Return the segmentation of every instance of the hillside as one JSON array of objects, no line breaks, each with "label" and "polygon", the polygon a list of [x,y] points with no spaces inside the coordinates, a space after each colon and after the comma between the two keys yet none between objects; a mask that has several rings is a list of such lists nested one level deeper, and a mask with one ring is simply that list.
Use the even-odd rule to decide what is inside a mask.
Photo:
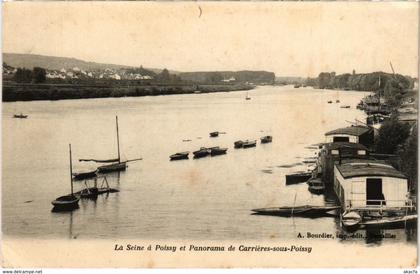
[{"label": "hillside", "polygon": [[[67,69],[71,69],[77,67],[83,70],[103,70],[107,68],[111,69],[134,68],[130,66],[119,65],[113,64],[108,64],[92,62],[87,62],[76,58],[60,57],[29,54],[3,53],[3,62],[7,63],[10,66],[17,68],[22,67],[30,69],[34,67],[40,67],[53,70],[59,70],[63,68]],[[152,69],[148,68],[148,70],[151,70],[157,73],[161,72],[161,69]]]}]

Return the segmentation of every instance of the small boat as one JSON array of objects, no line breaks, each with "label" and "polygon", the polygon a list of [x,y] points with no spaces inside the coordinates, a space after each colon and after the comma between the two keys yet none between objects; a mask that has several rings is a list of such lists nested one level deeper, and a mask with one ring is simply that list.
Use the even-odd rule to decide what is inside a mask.
[{"label": "small boat", "polygon": [[179,152],[174,154],[170,156],[170,159],[171,161],[176,160],[188,159],[189,157],[188,158],[189,152],[187,151],[185,152]]},{"label": "small boat", "polygon": [[311,178],[306,181],[306,182],[308,186],[311,186],[316,185],[320,183],[322,183],[321,178]]},{"label": "small boat", "polygon": [[213,132],[212,131],[209,135],[211,136],[209,137],[218,137],[219,136],[219,132],[217,131]]},{"label": "small boat", "polygon": [[208,148],[202,147],[198,150],[193,152],[194,158],[202,158],[208,156],[210,154],[210,150]]},{"label": "small boat", "polygon": [[260,138],[262,144],[263,143],[268,143],[272,142],[272,136],[265,136]]},{"label": "small boat", "polygon": [[80,195],[81,198],[96,198],[98,196],[99,190],[97,187],[89,187],[91,188],[86,188],[81,190],[81,191],[76,192],[76,194]]},{"label": "small boat", "polygon": [[121,161],[120,152],[119,134],[118,125],[118,116],[116,116],[116,125],[117,145],[117,149],[118,157],[114,159],[106,160],[85,159],[82,159],[86,161],[86,160],[98,162],[111,162],[111,164],[103,165],[98,167],[97,169],[99,173],[108,173],[112,172],[125,171],[127,167],[127,163],[130,162],[135,161],[142,160],[142,158],[134,159],[123,161]]},{"label": "small boat", "polygon": [[312,164],[318,162],[316,161],[318,160],[314,159],[306,158],[308,159],[305,159],[301,162],[307,164]]},{"label": "small boat", "polygon": [[126,162],[118,162],[120,163],[115,163],[107,165],[105,165],[98,167],[98,172],[101,173],[107,173],[121,171],[125,171],[127,167],[127,166]]},{"label": "small boat", "polygon": [[243,146],[244,141],[239,140],[239,141],[234,142],[234,147],[237,148],[242,148]]},{"label": "small boat", "polygon": [[61,196],[57,198],[51,202],[53,206],[53,211],[70,211],[75,209],[78,208],[78,203],[80,199],[80,197],[75,195],[73,192],[73,184],[72,163],[71,148],[71,144],[69,144],[70,164],[70,174],[71,194]]},{"label": "small boat", "polygon": [[100,187],[102,188],[94,187],[91,187],[83,189],[82,190],[75,193],[76,195],[80,195],[81,198],[95,198],[99,195],[106,193],[112,193],[119,192],[119,190],[117,189],[106,187]]},{"label": "small boat", "polygon": [[88,187],[86,180],[85,183],[85,188],[75,193],[77,195],[81,197],[82,198],[91,198],[96,199],[98,195],[106,193],[110,193],[119,192],[119,190],[117,189],[110,188],[107,180],[105,176],[102,176],[103,180],[101,185],[102,186],[98,187],[98,182],[96,177],[93,181],[94,183],[93,187]]},{"label": "small boat", "polygon": [[343,226],[346,230],[352,231],[355,230],[360,227],[360,224],[362,220],[362,218],[359,213],[358,213],[355,211],[347,211],[342,214],[341,222]]},{"label": "small boat", "polygon": [[332,216],[337,216],[337,211],[341,206],[320,206],[304,205],[302,206],[293,206],[264,208],[258,209],[253,209],[254,214],[261,215],[266,215],[286,217],[296,216],[303,217],[314,218]]},{"label": "small boat", "polygon": [[57,198],[53,201],[51,202],[53,206],[53,211],[70,211],[78,208],[78,203],[80,199],[81,198],[73,194],[68,194],[70,195],[61,196]]},{"label": "small boat", "polygon": [[369,220],[363,221],[361,222],[361,226],[365,228],[376,228],[374,227],[383,228],[397,228],[404,227],[408,225],[416,224],[417,222],[417,214],[411,214],[402,216],[394,217],[385,217]]},{"label": "small boat", "polygon": [[311,193],[316,194],[322,194],[325,190],[325,186],[321,179],[322,178],[311,178],[307,181],[308,187],[308,189]]},{"label": "small boat", "polygon": [[120,149],[119,140],[118,121],[118,116],[116,116],[116,125],[117,141],[118,161],[115,163],[105,165],[98,167],[98,172],[102,173],[106,173],[118,171],[125,171],[127,167],[127,166],[126,162],[121,162],[120,159]]},{"label": "small boat", "polygon": [[29,116],[27,115],[25,115],[21,113],[19,114],[14,114],[13,118],[24,119],[25,119]]},{"label": "small boat", "polygon": [[228,149],[229,148],[221,148],[217,146],[218,147],[212,147],[210,149],[209,147],[210,151],[211,156],[222,155],[222,154],[226,154],[226,153]]},{"label": "small boat", "polygon": [[243,142],[242,148],[246,148],[255,147],[256,145],[256,140],[247,140]]},{"label": "small boat", "polygon": [[351,107],[348,105],[342,105],[344,106],[340,106],[340,108],[347,108],[347,109]]},{"label": "small boat", "polygon": [[97,175],[97,170],[93,170],[89,171],[73,173],[73,179],[76,180],[82,180],[86,179],[95,178]]},{"label": "small boat", "polygon": [[333,102],[331,101],[326,102],[329,104],[330,104]]},{"label": "small boat", "polygon": [[312,172],[297,172],[299,173],[287,174],[286,177],[286,185],[295,184],[306,182],[312,177]]}]

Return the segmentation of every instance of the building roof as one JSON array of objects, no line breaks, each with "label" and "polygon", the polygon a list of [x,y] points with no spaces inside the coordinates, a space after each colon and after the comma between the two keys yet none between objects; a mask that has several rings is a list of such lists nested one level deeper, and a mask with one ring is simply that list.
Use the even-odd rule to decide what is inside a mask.
[{"label": "building roof", "polygon": [[362,126],[351,126],[349,127],[341,128],[330,131],[324,134],[327,136],[330,135],[342,134],[356,136],[360,136],[372,130],[370,127]]},{"label": "building roof", "polygon": [[345,179],[349,178],[358,177],[390,177],[406,179],[408,178],[402,173],[383,161],[373,160],[365,160],[365,161],[358,159],[353,159],[345,161],[343,160],[341,164],[336,164],[337,168],[341,174]]},{"label": "building roof", "polygon": [[363,145],[359,143],[341,142],[335,142],[331,143],[328,143],[324,144],[325,148],[329,150],[334,150],[342,148],[347,148],[361,150],[367,150],[367,148]]}]

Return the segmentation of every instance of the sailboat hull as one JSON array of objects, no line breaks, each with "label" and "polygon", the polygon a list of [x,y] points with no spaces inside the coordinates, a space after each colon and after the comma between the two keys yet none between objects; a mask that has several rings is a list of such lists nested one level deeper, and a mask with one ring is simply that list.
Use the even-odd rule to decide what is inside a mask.
[{"label": "sailboat hull", "polygon": [[67,195],[59,197],[53,201],[51,202],[54,207],[53,206],[53,211],[69,211],[79,208],[78,203],[80,199],[81,198],[74,195],[70,194],[68,195]]},{"label": "sailboat hull", "polygon": [[98,167],[98,172],[103,173],[107,173],[121,171],[125,171],[127,167],[126,161],[121,163],[116,163],[108,165],[106,165]]}]

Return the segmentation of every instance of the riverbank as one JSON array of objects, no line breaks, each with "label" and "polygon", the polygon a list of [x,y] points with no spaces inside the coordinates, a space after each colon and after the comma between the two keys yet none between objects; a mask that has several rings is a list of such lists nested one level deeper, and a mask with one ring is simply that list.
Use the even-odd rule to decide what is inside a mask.
[{"label": "riverbank", "polygon": [[[417,195],[418,171],[418,160],[417,156],[418,150],[418,89],[401,89],[396,83],[392,82],[384,92],[378,91],[373,95],[363,98],[360,104],[368,107],[367,109],[363,108],[366,113],[371,113],[370,118],[376,115],[382,119],[375,127],[380,129],[376,130],[375,146],[375,152],[397,156],[392,163],[396,168],[404,173],[409,178],[409,189],[411,193]],[[379,93],[384,94],[380,98]]]},{"label": "riverbank", "polygon": [[113,86],[105,85],[79,84],[33,84],[11,83],[3,83],[3,94],[2,98],[3,102],[23,101],[46,100],[80,99],[95,98],[124,97],[154,96],[159,95],[189,94],[196,93],[228,92],[233,91],[250,90],[256,87],[248,84],[201,85],[141,85],[125,86],[117,85]]}]

